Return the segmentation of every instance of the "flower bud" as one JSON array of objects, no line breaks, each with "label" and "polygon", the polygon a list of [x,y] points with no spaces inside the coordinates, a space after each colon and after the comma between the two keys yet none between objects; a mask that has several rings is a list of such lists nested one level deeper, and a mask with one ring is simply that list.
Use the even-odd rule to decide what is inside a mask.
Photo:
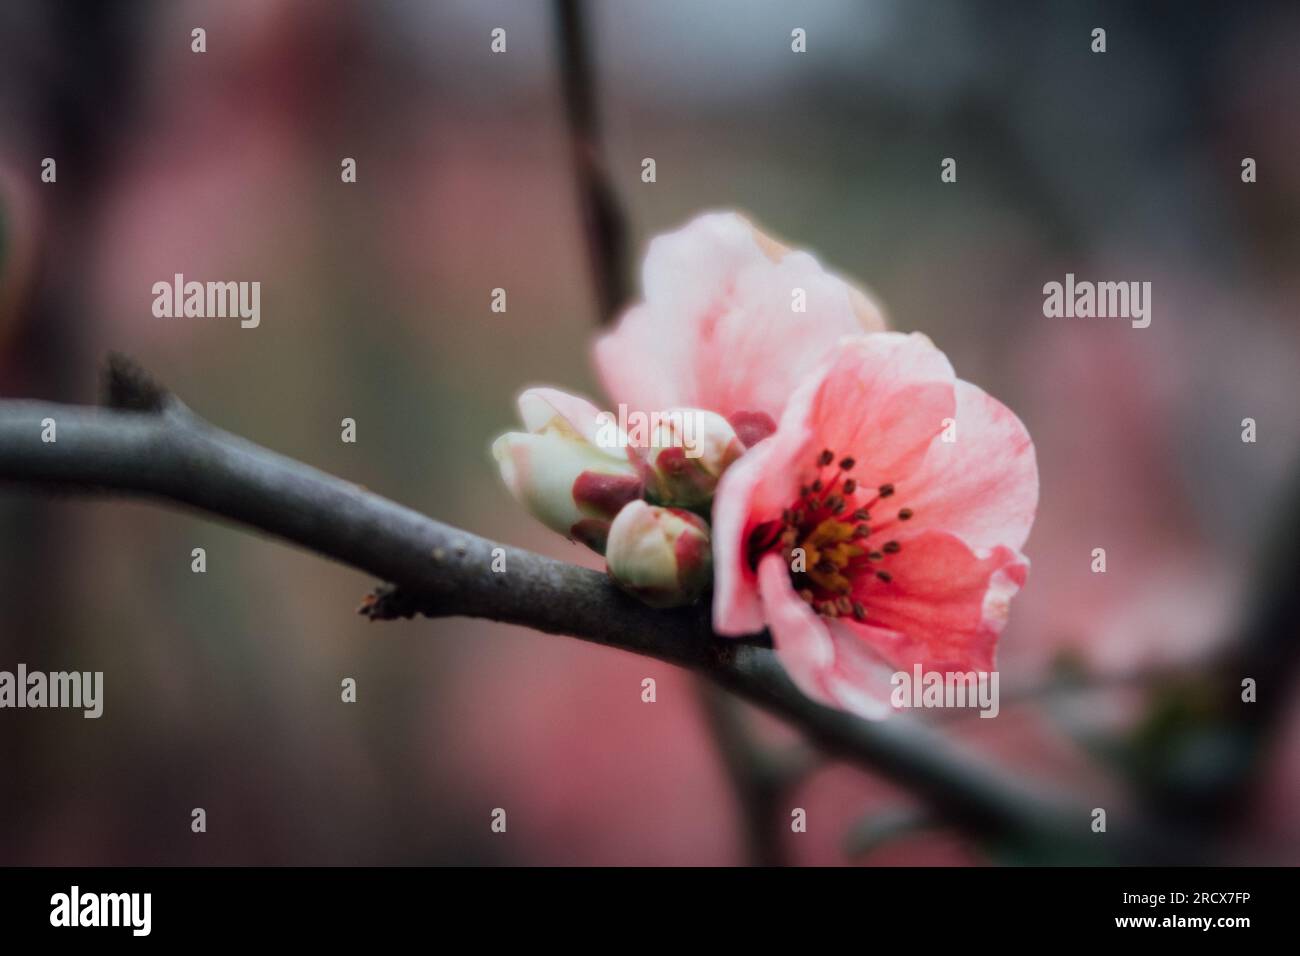
[{"label": "flower bud", "polygon": [[655,416],[644,441],[636,442],[629,455],[636,464],[640,475],[645,484],[647,497],[662,505],[696,509],[709,506],[722,472],[746,450],[734,429],[723,416],[709,411],[693,409],[675,409]]},{"label": "flower bud", "polygon": [[619,586],[653,607],[674,607],[689,604],[697,600],[712,581],[712,559],[709,526],[701,517],[685,510],[647,505],[644,501],[634,501],[623,508],[610,526],[606,556],[608,572]]},{"label": "flower bud", "polygon": [[626,503],[640,498],[644,487],[635,469],[622,454],[601,449],[591,440],[595,434],[598,409],[584,400],[553,389],[530,389],[522,394],[518,404],[529,433],[510,432],[497,439],[492,448],[504,481],[516,499],[548,527],[603,553],[610,523]]}]

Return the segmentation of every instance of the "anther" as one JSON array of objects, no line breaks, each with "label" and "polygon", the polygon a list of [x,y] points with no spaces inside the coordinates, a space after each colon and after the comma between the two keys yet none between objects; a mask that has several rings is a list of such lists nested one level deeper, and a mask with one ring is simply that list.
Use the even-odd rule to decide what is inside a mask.
[{"label": "anther", "polygon": [[886,583],[892,582],[892,576],[889,572],[882,570],[876,572],[878,579]]},{"label": "anther", "polygon": [[895,489],[891,483],[887,483],[879,486],[878,491],[879,496],[883,498],[893,495]]},{"label": "anther", "polygon": [[854,618],[859,621],[864,621],[868,615],[865,608],[860,602],[852,602],[852,613]]},{"label": "anther", "polygon": [[890,540],[883,545],[883,551],[890,554],[898,553],[901,549],[899,542]]},{"label": "anther", "polygon": [[909,508],[903,508],[898,513],[899,520],[906,521],[913,517],[913,511]]},{"label": "anther", "polygon": [[843,490],[846,495],[852,495],[856,489],[856,481],[853,479],[847,479],[843,485]]},{"label": "anther", "polygon": [[830,449],[826,449],[820,454],[818,461],[819,466],[828,466],[834,459],[834,454]]},{"label": "anther", "polygon": [[839,466],[841,470],[848,471],[852,470],[855,465],[855,460],[851,457],[846,457],[840,461]]}]

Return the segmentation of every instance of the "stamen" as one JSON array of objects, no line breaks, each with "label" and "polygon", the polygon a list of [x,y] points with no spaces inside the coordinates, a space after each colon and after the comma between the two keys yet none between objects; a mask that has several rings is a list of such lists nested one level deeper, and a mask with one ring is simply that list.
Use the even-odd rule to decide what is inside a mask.
[{"label": "stamen", "polygon": [[[818,614],[829,618],[848,617],[860,622],[867,621],[868,607],[853,595],[874,577],[886,585],[895,580],[890,572],[879,569],[880,563],[901,550],[900,542],[891,539],[872,548],[868,541],[872,537],[871,510],[879,500],[895,495],[894,483],[877,485],[873,495],[848,473],[857,465],[852,457],[837,458],[831,449],[825,449],[816,456],[816,469],[799,488],[799,498],[780,511],[780,518],[766,523],[752,533],[748,542],[750,562],[756,567],[763,553],[778,553],[788,562],[796,548],[806,549],[807,570],[791,571],[791,579],[800,599]],[[914,514],[909,507],[895,511],[897,520],[908,521]],[[836,463],[839,470],[825,471]]]}]

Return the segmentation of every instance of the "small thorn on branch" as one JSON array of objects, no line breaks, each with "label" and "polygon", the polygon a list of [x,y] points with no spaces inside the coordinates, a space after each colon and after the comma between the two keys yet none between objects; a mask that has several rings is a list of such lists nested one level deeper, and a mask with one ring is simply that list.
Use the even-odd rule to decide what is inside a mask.
[{"label": "small thorn on branch", "polygon": [[168,391],[157,383],[137,362],[122,353],[112,352],[108,357],[103,376],[103,404],[110,408],[125,410],[156,412],[162,411],[169,397]]}]

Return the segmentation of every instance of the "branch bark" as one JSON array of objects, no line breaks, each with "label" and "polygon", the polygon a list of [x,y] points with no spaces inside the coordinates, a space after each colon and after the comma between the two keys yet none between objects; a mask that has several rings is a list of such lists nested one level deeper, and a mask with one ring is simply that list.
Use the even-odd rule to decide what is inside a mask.
[{"label": "branch bark", "polygon": [[[18,400],[0,401],[0,481],[47,491],[106,493],[151,498],[184,506],[263,532],[392,583],[396,587],[364,605],[361,611],[376,619],[414,615],[482,617],[637,653],[699,672],[722,687],[790,721],[823,750],[866,766],[912,791],[946,821],[982,838],[1094,855],[1102,841],[1089,840],[1087,811],[1024,785],[988,763],[965,754],[938,733],[905,717],[875,724],[817,704],[796,689],[777,662],[765,636],[735,641],[712,634],[706,607],[656,611],[624,595],[601,574],[455,529],[357,486],[210,425],[135,371],[119,363],[111,374],[109,395],[125,408],[97,408]],[[1182,845],[1135,831],[1131,838],[1103,841],[1121,858],[1151,859],[1184,856]],[[496,548],[505,553],[506,573],[490,572]],[[56,441],[41,440],[45,420],[56,424]]]}]

